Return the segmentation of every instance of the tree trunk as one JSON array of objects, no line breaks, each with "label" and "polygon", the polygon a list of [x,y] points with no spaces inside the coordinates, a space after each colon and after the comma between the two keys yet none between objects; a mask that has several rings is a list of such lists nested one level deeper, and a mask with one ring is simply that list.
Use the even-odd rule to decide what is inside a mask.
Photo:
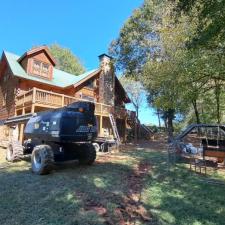
[{"label": "tree trunk", "polygon": [[173,130],[174,132],[173,126],[174,112],[174,111],[175,110],[171,109],[169,110],[168,111],[167,119],[168,123],[167,121],[168,129],[167,128],[168,132],[168,142],[171,142],[173,139]]},{"label": "tree trunk", "polygon": [[197,101],[195,100],[193,100],[192,103],[194,110],[196,118],[196,123],[199,124],[200,124],[200,118],[197,106]]},{"label": "tree trunk", "polygon": [[134,139],[135,143],[136,144],[137,144],[139,135],[139,107],[136,106],[135,108],[136,112],[136,116],[135,127],[135,141]]},{"label": "tree trunk", "polygon": [[168,130],[168,127],[167,118],[164,118],[163,120],[164,122],[165,130]]},{"label": "tree trunk", "polygon": [[157,112],[158,120],[159,128],[161,128],[161,126],[160,113],[158,109],[157,108]]},{"label": "tree trunk", "polygon": [[138,105],[136,109],[137,117],[137,138],[138,140],[140,136],[140,132],[139,121],[139,108]]},{"label": "tree trunk", "polygon": [[217,123],[219,124],[221,123],[220,106],[220,101],[221,89],[219,83],[218,85],[218,81],[215,81],[215,90],[216,106],[216,111]]},{"label": "tree trunk", "polygon": [[134,130],[135,128],[134,133],[134,142],[136,146],[137,142],[137,119],[136,117],[135,125]]}]

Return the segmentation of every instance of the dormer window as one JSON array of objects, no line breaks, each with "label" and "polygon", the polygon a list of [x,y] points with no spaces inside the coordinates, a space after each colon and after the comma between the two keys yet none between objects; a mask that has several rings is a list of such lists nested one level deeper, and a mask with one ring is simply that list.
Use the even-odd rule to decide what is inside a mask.
[{"label": "dormer window", "polygon": [[33,73],[39,75],[41,71],[41,62],[36,60],[34,60],[33,63]]},{"label": "dormer window", "polygon": [[45,46],[41,46],[39,47],[33,48],[30,50],[26,52],[17,60],[23,68],[27,74],[37,76],[39,76],[43,78],[51,80],[53,77],[53,69],[56,64],[56,63],[54,59],[51,55],[49,49]]},{"label": "dormer window", "polygon": [[49,78],[49,66],[50,68],[49,64],[47,64],[43,62],[39,61],[35,59],[33,61],[32,74],[42,76],[46,78]]},{"label": "dormer window", "polygon": [[45,63],[42,63],[42,73],[46,74],[47,76],[49,73],[49,65]]}]

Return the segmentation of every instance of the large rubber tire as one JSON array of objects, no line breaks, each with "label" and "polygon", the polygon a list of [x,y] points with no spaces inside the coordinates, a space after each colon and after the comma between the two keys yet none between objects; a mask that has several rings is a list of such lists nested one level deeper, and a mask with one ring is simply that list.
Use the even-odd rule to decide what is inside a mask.
[{"label": "large rubber tire", "polygon": [[108,152],[109,151],[108,147],[108,143],[106,142],[105,142],[101,144],[100,148],[102,152]]},{"label": "large rubber tire", "polygon": [[54,155],[52,149],[49,145],[39,145],[33,148],[35,149],[32,151],[31,160],[32,168],[32,172],[39,175],[43,175],[48,174],[52,171],[54,162]]},{"label": "large rubber tire", "polygon": [[6,152],[6,159],[7,161],[12,162],[14,161],[13,152],[13,148],[11,144],[10,143],[7,147]]},{"label": "large rubber tire", "polygon": [[79,163],[83,165],[89,165],[93,164],[96,158],[96,151],[95,147],[91,144],[84,144],[80,146],[79,157]]},{"label": "large rubber tire", "polygon": [[93,145],[95,148],[96,152],[99,152],[100,150],[100,145],[97,143],[93,143]]},{"label": "large rubber tire", "polygon": [[6,152],[6,160],[10,162],[13,162],[18,161],[22,158],[23,154],[23,147],[19,141],[10,141],[10,143],[8,145]]}]

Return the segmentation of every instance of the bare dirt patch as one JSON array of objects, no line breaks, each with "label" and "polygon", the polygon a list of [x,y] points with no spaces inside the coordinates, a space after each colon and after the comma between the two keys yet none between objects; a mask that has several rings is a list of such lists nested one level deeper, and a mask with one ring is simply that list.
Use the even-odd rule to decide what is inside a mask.
[{"label": "bare dirt patch", "polygon": [[[121,225],[130,225],[135,224],[136,221],[149,222],[152,220],[152,216],[150,212],[145,208],[143,203],[141,200],[141,194],[144,187],[144,183],[146,178],[151,168],[150,162],[144,161],[135,165],[131,173],[127,174],[123,179],[126,185],[126,192],[122,195],[116,194],[112,192],[105,190],[98,190],[98,195],[103,197],[106,201],[103,203],[90,198],[84,193],[80,192],[78,197],[82,198],[85,203],[84,210],[89,211],[93,211],[104,218],[105,224],[114,225],[116,224]],[[128,160],[129,156],[117,155],[107,155],[109,154],[99,157],[96,163],[99,164],[107,162],[118,162]],[[109,202],[113,203],[118,206],[112,210],[114,211],[109,212],[105,204],[105,203]]]},{"label": "bare dirt patch", "polygon": [[124,198],[120,208],[116,208],[118,214],[119,212],[121,219],[121,225],[124,224],[134,224],[134,223],[137,219],[143,221],[151,221],[152,217],[152,216],[149,211],[147,211],[143,204],[141,200],[141,195],[144,185],[144,181],[148,174],[151,168],[150,164],[147,162],[140,162],[131,174],[127,177],[126,182],[127,182],[128,192],[126,196]]}]

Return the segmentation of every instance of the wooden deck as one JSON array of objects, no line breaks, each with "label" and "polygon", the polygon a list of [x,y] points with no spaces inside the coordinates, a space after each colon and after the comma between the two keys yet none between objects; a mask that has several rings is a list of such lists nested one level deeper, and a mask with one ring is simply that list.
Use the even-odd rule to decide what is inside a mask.
[{"label": "wooden deck", "polygon": [[[60,108],[77,101],[87,101],[89,100],[74,97],[66,95],[48,91],[36,88],[34,88],[17,96],[16,101],[16,109],[17,111],[21,110],[24,111],[27,109],[31,111],[29,112],[35,112],[35,107],[48,108]],[[95,113],[96,115],[105,116],[109,116],[109,113],[113,113],[116,117],[121,119],[125,119],[133,114],[134,113],[130,111],[120,107],[112,107],[112,106],[96,102],[94,102],[95,106]]]}]

